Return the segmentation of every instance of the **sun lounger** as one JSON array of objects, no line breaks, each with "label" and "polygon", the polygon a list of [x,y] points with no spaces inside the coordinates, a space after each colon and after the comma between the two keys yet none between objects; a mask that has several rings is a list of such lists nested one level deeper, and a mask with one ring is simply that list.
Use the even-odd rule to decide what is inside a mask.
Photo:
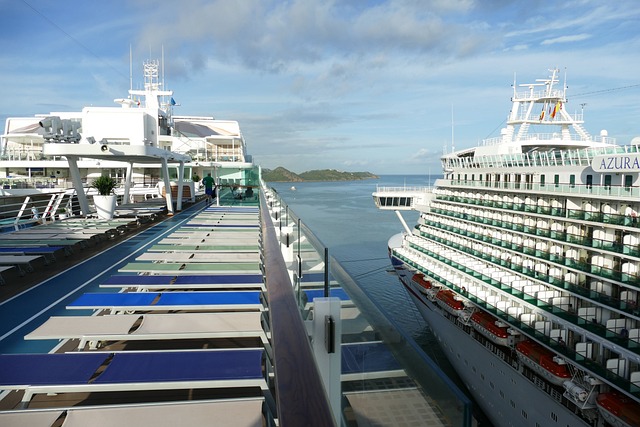
[{"label": "sun lounger", "polygon": [[98,348],[102,342],[119,341],[196,339],[237,338],[259,338],[265,347],[269,346],[265,327],[262,323],[262,312],[220,312],[218,313],[189,313],[91,316],[55,316],[48,319],[44,324],[25,336],[25,340],[64,339],[79,339],[78,349],[84,349],[88,342],[91,350]]},{"label": "sun lounger", "polygon": [[109,427],[117,425],[143,427],[178,426],[232,425],[236,427],[261,427],[269,424],[265,421],[270,417],[263,408],[265,402],[264,397],[233,400],[180,402],[178,403],[166,402],[150,405],[130,405],[114,407],[90,408],[74,408],[68,411],[63,427]]},{"label": "sun lounger", "polygon": [[205,274],[219,273],[222,274],[257,274],[261,272],[260,267],[258,263],[168,263],[139,262],[133,262],[127,264],[117,271],[121,272],[152,273],[182,275]]},{"label": "sun lounger", "polygon": [[219,253],[211,254],[207,253],[171,252],[147,252],[142,254],[134,260],[138,261],[165,262],[176,263],[209,263],[213,262],[232,263],[247,263],[251,262],[258,263],[260,260],[260,255],[256,250],[255,252],[235,253]]},{"label": "sun lounger", "polygon": [[182,289],[186,290],[199,289],[232,288],[264,289],[264,283],[262,275],[255,274],[247,275],[239,274],[237,275],[187,275],[183,276],[169,275],[113,275],[100,285],[100,287],[111,288],[120,288],[135,287],[139,290],[172,289]]},{"label": "sun lounger", "polygon": [[204,222],[185,224],[181,227],[211,227],[215,229],[218,228],[243,228],[258,229],[260,224],[254,224],[248,223],[244,224],[237,222],[222,223],[218,223],[211,221],[213,222]]},{"label": "sun lounger", "polygon": [[0,255],[0,266],[13,266],[15,267],[24,274],[24,272],[33,272],[34,268],[32,264],[36,264],[39,262],[44,262],[44,257],[39,255]]},{"label": "sun lounger", "polygon": [[98,310],[109,309],[113,312],[126,311],[189,310],[226,311],[264,311],[265,307],[262,302],[261,291],[220,291],[196,292],[166,292],[162,293],[144,292],[102,293],[85,293],[66,307],[70,309],[87,309]]},{"label": "sun lounger", "polygon": [[14,280],[17,280],[21,275],[21,271],[17,267],[13,266],[0,266],[0,285],[5,285],[10,283]]},{"label": "sun lounger", "polygon": [[178,243],[164,244],[160,244],[154,245],[147,250],[150,252],[166,252],[189,251],[212,253],[221,252],[254,252],[259,251],[259,246],[257,242],[253,244],[239,245],[225,245],[221,244],[217,245],[193,244],[182,244]]},{"label": "sun lounger", "polygon": [[[22,402],[27,405],[34,394],[84,392],[121,392],[163,390],[259,387],[265,394],[269,394],[265,373],[268,369],[268,364],[264,366],[264,349],[226,349],[222,350],[211,350],[105,353],[99,352],[88,352],[56,354],[0,354],[0,389],[17,390],[24,390]],[[98,373],[99,368],[108,360],[109,362],[102,372]]]},{"label": "sun lounger", "polygon": [[56,254],[60,255],[61,254],[65,253],[65,247],[61,246],[46,246],[28,247],[15,246],[11,247],[0,247],[0,255],[28,255],[43,255],[47,261],[56,261]]},{"label": "sun lounger", "polygon": [[342,373],[341,377],[342,381],[350,381],[366,379],[372,379],[405,376],[406,373],[385,344],[381,342],[366,342],[362,343],[344,344],[341,346],[342,358]]},{"label": "sun lounger", "polygon": [[249,247],[253,250],[258,249],[258,239],[253,237],[245,238],[237,238],[229,239],[216,236],[217,237],[187,238],[181,238],[169,237],[161,239],[157,244],[166,245],[189,245],[203,247],[235,245]]},{"label": "sun lounger", "polygon": [[3,427],[22,427],[26,426],[33,427],[51,427],[56,420],[63,414],[63,410],[36,411],[30,410],[24,411],[0,412],[0,425]]},{"label": "sun lounger", "polygon": [[261,427],[268,424],[266,420],[271,418],[273,414],[267,414],[263,408],[265,400],[262,396],[251,398],[206,400],[136,404],[122,404],[106,405],[98,407],[75,407],[66,409],[44,410],[33,409],[7,412],[0,412],[0,425],[4,427],[51,427],[56,419],[64,415],[63,427],[105,427],[133,425],[139,427],[175,426],[179,425],[190,426],[200,426],[211,424],[213,419],[218,425],[231,425],[241,427]]}]

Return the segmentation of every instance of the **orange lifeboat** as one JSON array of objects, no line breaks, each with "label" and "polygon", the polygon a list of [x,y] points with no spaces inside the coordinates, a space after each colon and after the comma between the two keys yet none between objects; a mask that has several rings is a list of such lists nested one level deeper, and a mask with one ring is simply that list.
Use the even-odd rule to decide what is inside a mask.
[{"label": "orange lifeboat", "polygon": [[441,290],[437,293],[436,297],[438,305],[439,305],[448,312],[456,316],[458,316],[464,309],[464,305],[462,301],[455,299],[455,293],[448,289],[444,289],[446,290]]},{"label": "orange lifeboat", "polygon": [[417,273],[411,278],[413,282],[419,285],[421,290],[424,291],[428,290],[432,288],[432,283],[428,280],[426,280],[423,274]]},{"label": "orange lifeboat", "polygon": [[481,311],[477,311],[472,314],[471,319],[473,328],[493,342],[499,345],[507,346],[509,335],[507,326],[500,326],[496,323],[500,321],[487,312]]},{"label": "orange lifeboat", "polygon": [[626,426],[631,427],[640,425],[640,405],[630,398],[614,391],[607,393],[602,393],[597,396],[596,402],[600,413],[607,422],[614,426]]},{"label": "orange lifeboat", "polygon": [[520,360],[530,368],[553,384],[561,385],[571,377],[566,365],[557,363],[554,359],[555,354],[541,345],[529,340],[525,340],[517,344],[516,347]]}]

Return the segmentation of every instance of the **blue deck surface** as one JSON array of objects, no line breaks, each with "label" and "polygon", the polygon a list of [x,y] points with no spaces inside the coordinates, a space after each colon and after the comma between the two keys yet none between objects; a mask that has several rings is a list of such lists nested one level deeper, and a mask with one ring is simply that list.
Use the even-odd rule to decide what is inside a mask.
[{"label": "blue deck surface", "polygon": [[24,336],[38,327],[52,316],[77,315],[79,311],[69,312],[65,307],[86,292],[96,292],[113,293],[113,289],[102,289],[98,286],[123,267],[160,240],[173,232],[202,212],[201,205],[195,205],[123,241],[94,257],[84,261],[36,286],[0,304],[0,353],[41,353],[50,351],[58,342],[58,340],[24,341]]}]

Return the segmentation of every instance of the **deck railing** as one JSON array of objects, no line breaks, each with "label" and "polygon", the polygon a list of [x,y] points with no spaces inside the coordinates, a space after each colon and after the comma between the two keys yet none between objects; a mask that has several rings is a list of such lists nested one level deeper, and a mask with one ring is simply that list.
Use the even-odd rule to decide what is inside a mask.
[{"label": "deck railing", "polygon": [[269,213],[265,198],[261,191],[260,201],[263,236],[264,262],[266,273],[265,277],[271,322],[272,342],[274,354],[275,384],[277,400],[277,416],[281,427],[296,426],[314,426],[323,427],[336,425],[328,401],[323,384],[314,359],[306,328],[302,319],[284,260],[280,251],[280,244],[276,235],[275,227]]}]

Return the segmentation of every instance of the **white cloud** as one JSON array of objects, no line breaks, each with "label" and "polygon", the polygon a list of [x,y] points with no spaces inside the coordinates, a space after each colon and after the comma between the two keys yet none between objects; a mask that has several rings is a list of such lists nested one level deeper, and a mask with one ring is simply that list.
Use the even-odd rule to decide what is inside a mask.
[{"label": "white cloud", "polygon": [[583,41],[588,39],[592,36],[588,34],[578,34],[576,35],[561,36],[542,41],[541,45],[550,45],[558,43],[569,43]]}]

